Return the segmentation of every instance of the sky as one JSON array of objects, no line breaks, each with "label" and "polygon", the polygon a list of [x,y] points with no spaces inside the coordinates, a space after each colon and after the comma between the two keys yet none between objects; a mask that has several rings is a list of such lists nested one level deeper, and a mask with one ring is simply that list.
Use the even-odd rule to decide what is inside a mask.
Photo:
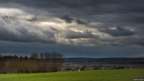
[{"label": "sky", "polygon": [[0,53],[6,54],[9,53],[15,53],[21,55],[25,55],[29,54],[33,52],[58,52],[62,53],[66,57],[94,57],[98,58],[111,57],[144,57],[144,17],[144,9],[143,0],[0,0]]}]

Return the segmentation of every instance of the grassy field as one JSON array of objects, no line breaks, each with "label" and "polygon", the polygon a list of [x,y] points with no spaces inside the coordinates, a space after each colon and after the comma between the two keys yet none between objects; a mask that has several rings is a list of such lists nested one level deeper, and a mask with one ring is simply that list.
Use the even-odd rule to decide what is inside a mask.
[{"label": "grassy field", "polygon": [[138,70],[96,70],[90,71],[74,72],[65,72],[49,73],[39,73],[23,74],[0,74],[0,81],[134,81],[133,79],[137,77],[144,77],[144,69]]}]

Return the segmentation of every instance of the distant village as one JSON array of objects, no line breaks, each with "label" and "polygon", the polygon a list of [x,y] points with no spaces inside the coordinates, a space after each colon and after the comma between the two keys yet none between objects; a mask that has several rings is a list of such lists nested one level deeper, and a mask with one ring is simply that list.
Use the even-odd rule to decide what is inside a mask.
[{"label": "distant village", "polygon": [[84,70],[109,70],[124,69],[140,69],[144,68],[144,59],[143,57],[141,58],[65,58],[65,60],[63,68],[65,70],[75,71],[75,70],[79,71]]},{"label": "distant village", "polygon": [[29,56],[19,56],[12,54],[8,55],[0,54],[0,73],[27,73],[44,72],[49,72],[66,71],[75,71],[92,70],[98,70],[115,69],[129,69],[144,68],[144,58],[64,58],[63,54],[55,52],[51,53],[33,53]]}]

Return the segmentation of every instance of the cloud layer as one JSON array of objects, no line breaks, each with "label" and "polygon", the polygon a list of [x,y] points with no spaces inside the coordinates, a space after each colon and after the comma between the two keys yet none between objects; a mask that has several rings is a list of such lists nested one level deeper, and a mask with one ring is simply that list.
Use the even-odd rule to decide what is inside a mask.
[{"label": "cloud layer", "polygon": [[79,45],[93,46],[102,45],[134,45],[143,46],[143,38],[144,40],[143,33],[144,29],[143,28],[143,18],[144,20],[143,12],[144,6],[140,3],[144,2],[141,0],[133,1],[132,0],[130,5],[129,2],[130,0],[121,1],[119,0],[110,0],[108,1],[104,0],[98,1],[100,0],[79,0],[75,1],[67,0],[45,0],[41,1],[35,0],[37,1],[27,0],[8,0],[9,3],[6,3],[7,1],[2,0],[0,5],[0,40],[8,41],[29,42],[52,43],[58,44]]},{"label": "cloud layer", "polygon": [[143,57],[144,55],[144,15],[144,9],[143,0],[0,0],[0,53],[16,53],[24,55],[34,52],[51,52],[56,51],[62,53],[67,57],[74,56],[74,57],[78,56],[83,57],[123,57]]},{"label": "cloud layer", "polygon": [[[96,28],[92,28],[88,27],[88,25],[79,24],[78,22],[73,19],[72,22],[69,23],[63,19],[54,17],[50,17],[44,16],[44,17],[31,14],[19,9],[15,8],[0,8],[0,39],[2,40],[11,41],[30,42],[41,42],[51,43],[70,44],[96,44],[90,42],[93,41],[107,38],[111,36],[103,32],[98,31]],[[46,19],[43,19],[44,18]]]}]

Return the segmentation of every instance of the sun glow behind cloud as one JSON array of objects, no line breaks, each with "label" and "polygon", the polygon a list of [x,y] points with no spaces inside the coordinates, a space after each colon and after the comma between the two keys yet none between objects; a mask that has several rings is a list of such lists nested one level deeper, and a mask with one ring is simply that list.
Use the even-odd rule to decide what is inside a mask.
[{"label": "sun glow behind cloud", "polygon": [[[100,32],[98,29],[90,27],[87,25],[80,24],[76,22],[75,21],[74,19],[72,23],[65,22],[67,21],[54,17],[50,17],[44,16],[48,19],[41,19],[45,17],[43,17],[32,14],[31,14],[20,9],[14,8],[0,8],[0,21],[1,21],[0,25],[1,31],[5,31],[3,32],[1,32],[0,35],[6,35],[3,37],[1,37],[1,40],[15,41],[28,42],[28,41],[33,42],[37,42],[58,43],[63,44],[84,45],[82,44],[89,45],[95,45],[99,42],[96,42],[93,40],[98,40],[105,39],[105,37],[111,37],[111,36],[103,32]],[[91,41],[94,41],[94,42],[91,43]],[[7,33],[9,34],[6,34]]]}]

